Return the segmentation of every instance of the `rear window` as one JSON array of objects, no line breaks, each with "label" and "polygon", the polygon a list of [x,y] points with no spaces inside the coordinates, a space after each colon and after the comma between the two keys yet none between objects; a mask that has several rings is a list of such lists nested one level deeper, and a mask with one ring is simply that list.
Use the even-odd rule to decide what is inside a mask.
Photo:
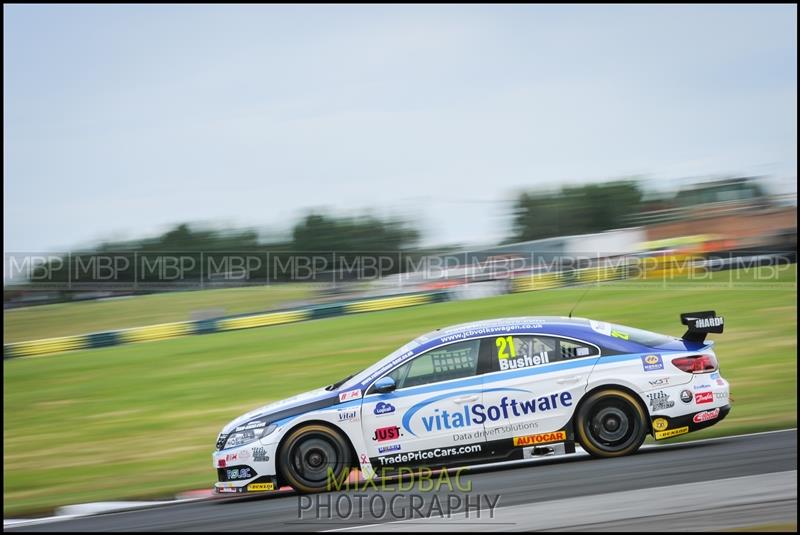
[{"label": "rear window", "polygon": [[630,341],[644,346],[653,347],[665,344],[674,340],[674,338],[669,336],[641,329],[633,328],[619,325],[611,324],[611,329],[610,336]]}]

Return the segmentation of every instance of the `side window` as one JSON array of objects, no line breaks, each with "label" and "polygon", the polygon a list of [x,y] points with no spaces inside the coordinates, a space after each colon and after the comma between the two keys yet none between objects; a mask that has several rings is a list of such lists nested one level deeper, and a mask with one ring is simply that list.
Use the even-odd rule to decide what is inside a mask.
[{"label": "side window", "polygon": [[491,349],[493,353],[493,361],[497,363],[495,369],[502,371],[514,369],[531,367],[558,361],[557,341],[553,338],[544,336],[508,335],[493,338],[491,344]]},{"label": "side window", "polygon": [[599,351],[596,347],[570,340],[559,340],[559,352],[560,360],[568,360],[581,357],[598,355]]},{"label": "side window", "polygon": [[393,370],[389,375],[395,380],[398,389],[472,376],[476,375],[478,365],[480,341],[479,339],[451,344],[432,350]]}]

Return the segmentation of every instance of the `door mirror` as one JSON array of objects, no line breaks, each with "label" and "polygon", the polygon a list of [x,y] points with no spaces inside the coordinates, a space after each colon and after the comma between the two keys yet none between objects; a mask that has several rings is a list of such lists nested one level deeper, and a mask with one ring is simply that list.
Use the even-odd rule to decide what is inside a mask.
[{"label": "door mirror", "polygon": [[391,392],[395,390],[397,386],[393,378],[386,376],[377,380],[374,385],[375,391],[381,393],[386,393]]}]

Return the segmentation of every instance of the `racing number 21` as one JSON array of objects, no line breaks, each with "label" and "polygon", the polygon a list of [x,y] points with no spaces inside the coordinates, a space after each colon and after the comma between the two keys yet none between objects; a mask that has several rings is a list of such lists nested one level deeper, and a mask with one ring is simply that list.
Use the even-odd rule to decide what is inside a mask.
[{"label": "racing number 21", "polygon": [[509,358],[509,354],[506,353],[506,349],[508,348],[511,358],[516,357],[516,353],[513,338],[512,336],[496,338],[496,345],[498,349],[498,359],[505,359]]}]

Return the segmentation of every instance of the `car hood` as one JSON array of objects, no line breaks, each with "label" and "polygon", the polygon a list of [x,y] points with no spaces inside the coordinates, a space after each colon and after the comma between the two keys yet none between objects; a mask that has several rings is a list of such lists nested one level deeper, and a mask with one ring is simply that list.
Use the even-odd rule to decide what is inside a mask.
[{"label": "car hood", "polygon": [[262,406],[234,419],[223,428],[222,433],[227,434],[237,427],[257,418],[264,419],[268,424],[284,418],[338,403],[338,391],[328,391],[323,387]]}]

